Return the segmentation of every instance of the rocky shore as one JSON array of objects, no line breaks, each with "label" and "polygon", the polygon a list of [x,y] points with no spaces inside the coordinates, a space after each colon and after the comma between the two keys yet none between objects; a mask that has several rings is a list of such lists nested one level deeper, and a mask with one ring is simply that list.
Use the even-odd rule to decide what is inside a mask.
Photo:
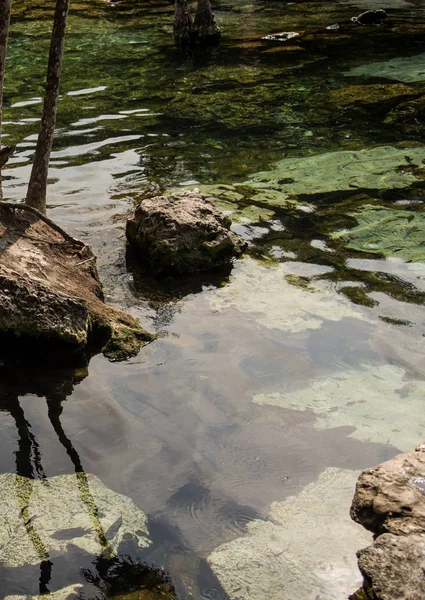
[{"label": "rocky shore", "polygon": [[414,452],[398,455],[386,462],[363,471],[358,480],[350,512],[352,519],[374,533],[374,541],[372,545],[358,552],[358,564],[363,577],[363,586],[351,596],[351,600],[394,600],[398,599],[421,600],[425,597],[425,444],[421,444]]}]

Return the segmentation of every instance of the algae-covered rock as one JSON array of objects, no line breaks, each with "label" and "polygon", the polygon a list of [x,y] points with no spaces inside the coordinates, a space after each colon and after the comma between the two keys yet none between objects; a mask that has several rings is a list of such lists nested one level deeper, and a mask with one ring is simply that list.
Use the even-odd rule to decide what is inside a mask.
[{"label": "algae-covered rock", "polygon": [[348,248],[364,252],[381,254],[387,257],[396,257],[408,262],[425,262],[425,217],[423,213],[405,210],[379,209],[366,205],[360,212],[350,214],[357,220],[358,225],[347,231],[337,232],[331,235],[332,239],[341,239],[345,241]]},{"label": "algae-covered rock", "polygon": [[363,106],[369,109],[374,105],[381,111],[385,108],[398,103],[409,98],[413,98],[421,94],[417,90],[403,84],[375,84],[373,85],[349,85],[330,92],[329,96],[331,101],[339,107],[343,108],[353,106]]},{"label": "algae-covered rock", "polygon": [[[0,476],[0,555],[2,564],[11,567],[23,564],[37,564],[40,560],[40,551],[43,547],[50,557],[66,551],[69,543],[95,556],[103,551],[106,546],[113,552],[117,552],[123,540],[132,538],[139,548],[143,548],[149,545],[146,515],[136,506],[132,500],[105,487],[97,477],[85,473],[55,476],[47,479],[33,480],[17,475],[7,473]],[[33,533],[29,535],[21,514],[23,507],[30,518],[36,516]],[[68,535],[59,535],[63,530]]]},{"label": "algae-covered rock", "polygon": [[420,379],[410,379],[403,368],[390,364],[381,366],[366,366],[357,370],[349,370],[312,381],[308,387],[286,392],[282,391],[266,394],[259,394],[253,397],[253,401],[262,405],[266,404],[294,410],[310,411],[316,416],[315,427],[320,429],[350,426],[354,429],[350,435],[363,441],[384,441],[402,450],[410,448],[423,433],[425,426],[425,416],[423,419],[423,400],[425,392],[425,382]]},{"label": "algae-covered rock", "polygon": [[283,196],[282,200],[298,194],[313,194],[337,191],[353,191],[357,189],[379,190],[408,188],[418,182],[423,183],[423,174],[415,171],[415,167],[422,168],[425,157],[425,147],[399,149],[391,146],[382,146],[358,151],[344,151],[321,154],[303,158],[286,158],[276,163],[274,169],[253,174],[247,183],[259,189],[279,191]]},{"label": "algae-covered rock", "polygon": [[247,524],[247,534],[219,547],[208,557],[208,561],[230,598],[234,600],[286,600],[291,599],[314,600],[321,598],[328,600],[341,600],[360,583],[360,575],[356,567],[355,551],[370,540],[370,535],[350,523],[347,508],[351,500],[353,487],[358,473],[354,471],[332,468],[328,468],[320,476],[317,482],[307,485],[298,496],[292,496],[281,502],[275,502],[271,505],[267,521],[255,520]]},{"label": "algae-covered rock", "polygon": [[425,124],[425,96],[421,95],[420,97],[399,104],[389,112],[384,122],[389,125],[400,127],[402,127],[407,131],[416,134],[416,135],[424,130]]},{"label": "algae-covered rock", "polygon": [[399,81],[405,83],[411,83],[425,81],[425,71],[424,67],[425,53],[408,57],[398,57],[386,61],[372,62],[354,68],[344,74],[347,76],[358,76],[379,77]]},{"label": "algae-covered rock", "polygon": [[233,257],[241,255],[248,246],[242,238],[230,231],[231,220],[222,214],[197,189],[169,196],[160,196],[150,199],[143,200],[136,210],[134,219],[127,221],[127,236],[129,243],[139,251],[153,270],[160,272],[172,269],[180,273],[207,270],[230,262]]}]

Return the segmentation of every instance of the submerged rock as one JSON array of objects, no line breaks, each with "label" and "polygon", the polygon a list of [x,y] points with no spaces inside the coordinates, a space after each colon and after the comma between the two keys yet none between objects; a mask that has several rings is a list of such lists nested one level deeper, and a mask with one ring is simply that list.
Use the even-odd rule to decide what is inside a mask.
[{"label": "submerged rock", "polygon": [[373,207],[365,205],[361,211],[350,215],[356,218],[358,225],[347,231],[337,232],[331,235],[332,239],[345,239],[347,248],[363,252],[380,254],[386,257],[395,257],[408,262],[425,262],[425,217],[423,213],[406,210],[397,210]]},{"label": "submerged rock", "polygon": [[346,508],[350,500],[356,476],[355,471],[327,467],[316,482],[309,484],[296,496],[292,496],[271,505],[267,520],[255,520],[247,524],[247,534],[221,546],[208,557],[208,561],[231,600],[286,600],[290,599],[315,600],[322,598],[329,600],[339,600],[345,597],[360,578],[355,564],[354,553],[361,545],[370,540],[370,536],[351,523]]},{"label": "submerged rock", "polygon": [[72,475],[62,475],[44,479],[34,480],[8,473],[0,475],[0,568],[3,593],[19,598],[38,597],[40,570],[40,563],[50,562],[53,579],[49,587],[55,598],[65,598],[62,587],[71,585],[72,591],[83,589],[89,592],[88,597],[94,596],[90,579],[96,581],[95,576],[86,581],[81,565],[93,568],[97,557],[111,558],[118,555],[123,544],[133,544],[133,548],[142,550],[151,544],[148,535],[146,515],[136,506],[132,500],[105,487],[97,477],[80,472]]},{"label": "submerged rock", "polygon": [[[295,265],[291,263],[274,264],[258,262],[248,258],[239,262],[238,267],[233,272],[227,285],[210,292],[207,297],[213,312],[220,312],[235,308],[242,313],[247,314],[264,327],[297,333],[321,328],[325,321],[338,321],[345,318],[364,319],[363,315],[350,302],[339,295],[328,290],[318,288],[315,293],[302,287],[293,286],[294,278],[299,282],[300,278],[326,271],[328,268],[310,265]],[[288,275],[292,281],[288,282]],[[255,293],[252,292],[255,285]]]},{"label": "submerged rock", "polygon": [[375,600],[393,600],[397,598],[405,598],[411,600],[422,600],[425,596],[425,463],[425,453],[422,444],[415,452],[399,455],[390,460],[375,467],[363,471],[358,480],[350,514],[353,519],[378,536],[372,545],[358,552],[358,564],[364,578],[362,589],[352,596],[352,600],[371,597]]},{"label": "submerged rock", "polygon": [[320,154],[303,158],[286,158],[276,163],[274,169],[257,173],[247,183],[259,189],[274,190],[289,198],[299,194],[313,194],[337,191],[352,191],[358,189],[376,190],[397,189],[406,189],[417,183],[422,183],[424,179],[422,172],[415,171],[415,167],[423,168],[423,161],[425,157],[425,147],[407,148],[400,149],[390,146],[382,146],[374,148],[356,151],[343,151]]},{"label": "submerged rock", "polygon": [[423,379],[412,379],[406,370],[396,365],[386,365],[378,366],[365,364],[358,369],[351,369],[313,380],[308,387],[291,390],[282,390],[271,393],[254,395],[253,401],[261,405],[270,405],[298,411],[310,411],[316,418],[314,426],[318,429],[345,427],[353,427],[350,436],[364,441],[378,442],[383,440],[397,448],[403,450],[412,446],[424,430],[425,418],[421,418],[425,386]]},{"label": "submerged rock", "polygon": [[416,135],[421,134],[422,136],[425,126],[425,96],[421,95],[420,97],[399,104],[388,113],[384,123],[393,126],[404,129],[407,133],[412,133]]},{"label": "submerged rock", "polygon": [[349,85],[330,92],[330,98],[338,107],[343,108],[354,106],[367,107],[369,111],[375,104],[377,109],[382,113],[383,108],[394,106],[402,101],[414,98],[422,93],[417,90],[404,84],[385,84],[363,85]]},{"label": "submerged rock", "polygon": [[230,231],[231,221],[214,207],[197,189],[185,192],[143,200],[136,210],[134,219],[127,221],[127,237],[131,246],[140,251],[153,270],[160,272],[171,270],[181,273],[207,270],[230,262],[233,257],[239,256],[245,251],[247,244],[242,238]]},{"label": "submerged rock", "polygon": [[347,76],[355,76],[378,77],[407,83],[420,82],[425,80],[425,71],[424,66],[425,54],[421,54],[407,57],[399,57],[391,59],[387,61],[372,62],[356,67],[343,74]]},{"label": "submerged rock", "polygon": [[142,343],[152,339],[133,318],[119,310],[104,304],[102,289],[96,266],[96,259],[90,247],[71,237],[51,221],[36,211],[25,206],[2,203],[0,207],[0,333],[8,354],[16,350],[17,354],[39,347],[53,356],[57,353],[77,357],[88,356],[101,350],[112,359],[123,358],[138,351]]}]

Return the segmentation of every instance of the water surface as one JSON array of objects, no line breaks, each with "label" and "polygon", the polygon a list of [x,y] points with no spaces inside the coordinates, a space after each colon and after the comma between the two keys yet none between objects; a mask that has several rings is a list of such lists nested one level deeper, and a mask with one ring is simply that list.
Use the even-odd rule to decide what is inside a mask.
[{"label": "water surface", "polygon": [[[370,536],[349,521],[348,510],[358,471],[423,442],[425,257],[423,193],[424,131],[420,121],[425,78],[420,66],[425,19],[421,5],[399,1],[388,3],[388,21],[381,27],[359,27],[349,19],[371,5],[360,2],[224,1],[214,7],[224,34],[221,47],[209,55],[186,58],[176,55],[172,42],[172,5],[165,3],[82,1],[71,4],[62,89],[48,191],[48,216],[94,247],[108,300],[127,309],[159,338],[133,358],[116,365],[97,355],[86,370],[2,366],[0,464],[5,510],[0,541],[0,597],[31,598],[43,592],[54,598],[136,597],[125,586],[132,578],[105,576],[116,558],[165,569],[180,599],[343,599],[359,582],[354,551],[370,542]],[[248,256],[225,272],[159,282],[125,251],[124,223],[128,212],[146,195],[199,185],[234,221],[234,228],[250,242]],[[18,144],[17,151],[5,176],[5,197],[18,202],[25,196],[37,134],[53,2],[15,1],[5,95],[5,140]],[[161,598],[173,593],[162,571],[143,571],[137,576]],[[299,33],[285,43],[262,38],[282,31]],[[22,553],[10,552],[20,538]],[[338,22],[338,31],[325,29]]]}]

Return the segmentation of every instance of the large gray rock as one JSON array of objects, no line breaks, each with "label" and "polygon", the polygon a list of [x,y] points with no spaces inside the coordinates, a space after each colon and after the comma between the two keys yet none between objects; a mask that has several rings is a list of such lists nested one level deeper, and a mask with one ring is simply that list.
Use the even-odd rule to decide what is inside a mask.
[{"label": "large gray rock", "polygon": [[130,245],[140,251],[152,269],[159,272],[171,270],[181,273],[207,270],[229,262],[233,257],[241,255],[248,246],[242,238],[230,231],[231,220],[219,211],[202,194],[197,188],[193,190],[167,196],[160,196],[143,200],[136,210],[134,219],[127,221],[127,237]]},{"label": "large gray rock", "polygon": [[363,587],[352,596],[352,600],[402,600],[424,600],[425,593],[425,445],[421,444],[415,452],[399,455],[382,464],[364,471],[359,478],[350,513],[354,520],[375,533],[377,537],[372,545],[358,552],[358,564],[363,576]]},{"label": "large gray rock", "polygon": [[90,247],[70,236],[51,221],[33,209],[26,206],[0,203],[0,336],[9,336],[2,346],[23,348],[43,343],[43,349],[60,347],[64,354],[89,355],[101,350],[111,358],[122,358],[139,350],[142,342],[152,339],[131,316],[104,304],[102,289],[96,266],[96,259]]}]

